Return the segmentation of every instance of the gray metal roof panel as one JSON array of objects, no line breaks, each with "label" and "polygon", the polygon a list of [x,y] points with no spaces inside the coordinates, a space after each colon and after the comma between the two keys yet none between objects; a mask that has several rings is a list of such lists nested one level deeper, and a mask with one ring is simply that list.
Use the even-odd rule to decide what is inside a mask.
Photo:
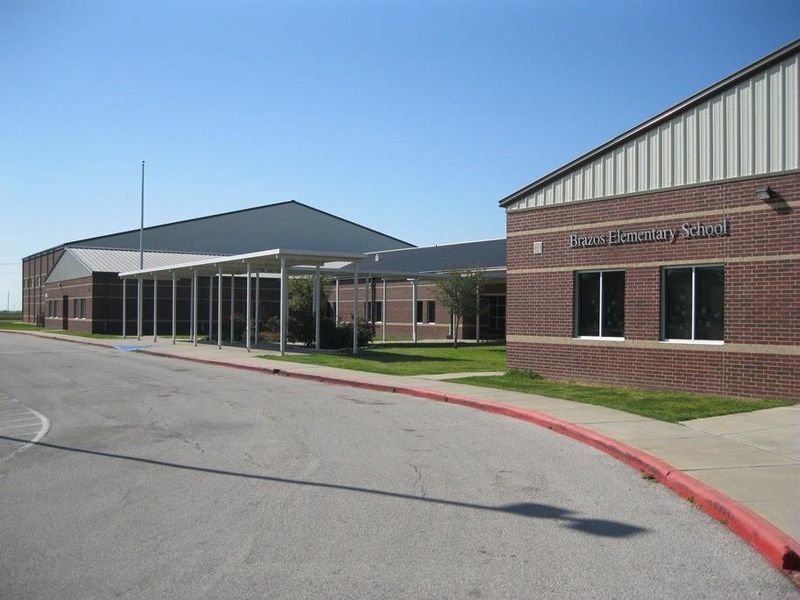
[{"label": "gray metal roof panel", "polygon": [[360,272],[416,274],[437,273],[450,270],[464,268],[504,269],[506,265],[506,238],[450,244],[368,253],[368,259],[358,266]]},{"label": "gray metal roof panel", "polygon": [[[139,268],[139,250],[121,250],[96,248],[68,247],[45,282],[51,283],[88,276],[96,272],[116,273],[135,270]],[[145,251],[144,256],[145,267],[158,268],[181,263],[214,258],[219,255],[188,253],[156,252]]]},{"label": "gray metal roof panel", "polygon": [[[146,250],[165,252],[200,252],[212,254],[241,254],[279,247],[302,248],[315,251],[350,252],[365,252],[388,248],[413,247],[409,243],[295,201],[274,204],[144,228],[144,245]],[[125,249],[139,249],[139,230],[131,230],[114,234],[68,243],[73,247],[83,246]]]}]

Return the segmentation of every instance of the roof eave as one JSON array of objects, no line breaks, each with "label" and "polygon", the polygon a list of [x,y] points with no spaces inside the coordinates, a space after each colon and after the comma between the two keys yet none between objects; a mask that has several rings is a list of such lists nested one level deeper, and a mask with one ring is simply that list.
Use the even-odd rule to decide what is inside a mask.
[{"label": "roof eave", "polygon": [[736,85],[756,72],[767,68],[800,50],[800,38],[790,43],[684,100],[596,148],[509,195],[499,201],[499,205],[504,208],[508,205],[573,169],[590,161],[597,156],[622,145],[639,134],[668,120],[676,114],[681,112],[701,103],[712,96]]}]

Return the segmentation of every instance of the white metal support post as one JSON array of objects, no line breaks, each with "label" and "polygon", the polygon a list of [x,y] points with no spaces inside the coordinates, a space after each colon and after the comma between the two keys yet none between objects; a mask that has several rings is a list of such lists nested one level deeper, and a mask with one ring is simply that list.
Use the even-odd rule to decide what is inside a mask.
[{"label": "white metal support post", "polygon": [[142,328],[143,294],[143,280],[140,276],[137,281],[137,340],[141,340],[142,334]]},{"label": "white metal support post", "polygon": [[246,346],[247,351],[250,352],[251,346],[251,284],[252,280],[250,262],[247,263],[246,296],[246,328],[245,330]]},{"label": "white metal support post", "polygon": [[335,320],[337,324],[339,321],[339,280],[337,277],[335,280]]},{"label": "white metal support post", "polygon": [[198,277],[196,272],[194,272],[192,285],[193,289],[193,301],[192,320],[193,342],[193,346],[197,347],[197,330],[198,296]]},{"label": "white metal support post", "polygon": [[353,263],[354,268],[353,291],[353,315],[352,319],[353,331],[353,337],[352,341],[353,345],[353,355],[357,355],[358,347],[358,322],[357,324],[358,317],[357,313],[358,301],[358,267],[357,263]]},{"label": "white metal support post", "polygon": [[288,272],[286,264],[286,258],[281,257],[280,303],[279,343],[280,354],[283,355],[285,353],[286,345],[287,318],[288,312]]},{"label": "white metal support post", "polygon": [[255,280],[255,314],[254,323],[253,346],[257,347],[259,339],[259,331],[260,309],[260,272],[257,272]]},{"label": "white metal support post", "polygon": [[412,288],[412,339],[413,343],[417,343],[417,322],[419,318],[419,315],[417,315],[417,280],[411,280]]},{"label": "white metal support post", "polygon": [[208,340],[209,342],[213,340],[213,297],[214,277],[212,274],[209,278],[209,297],[208,320]]},{"label": "white metal support post", "polygon": [[194,295],[193,279],[189,279],[189,292],[190,290],[189,307],[188,321],[189,329],[189,340],[193,342],[194,336],[193,323],[192,316],[194,309],[194,304],[195,300]]},{"label": "white metal support post", "polygon": [[153,342],[156,343],[157,341],[157,325],[158,315],[157,311],[158,301],[158,278],[155,274],[153,277]]},{"label": "white metal support post", "polygon": [[126,321],[127,317],[126,310],[127,299],[126,297],[127,279],[122,279],[122,338],[125,339],[126,337]]},{"label": "white metal support post", "polygon": [[172,341],[173,346],[176,342],[176,325],[177,291],[177,275],[173,271],[172,276]]},{"label": "white metal support post", "polygon": [[480,342],[480,291],[478,287],[476,290],[476,343]]},{"label": "white metal support post", "polygon": [[217,335],[218,349],[222,349],[222,280],[223,282],[221,267],[218,267],[218,295],[217,316],[218,320],[217,327]]},{"label": "white metal support post", "polygon": [[386,317],[387,313],[386,286],[386,280],[384,277],[382,280],[382,300],[381,311],[382,333],[382,341],[385,342],[386,340],[387,318]]},{"label": "white metal support post", "polygon": [[230,339],[230,343],[233,344],[234,340],[234,303],[235,299],[234,295],[235,279],[235,275],[231,273],[230,302],[230,324],[229,329]]},{"label": "white metal support post", "polygon": [[370,277],[365,277],[365,322],[371,324],[373,323],[372,306],[372,281]]},{"label": "white metal support post", "polygon": [[320,266],[315,266],[314,283],[314,294],[313,292],[314,299],[313,310],[315,318],[315,349],[319,351],[321,347],[320,332],[320,275]]}]

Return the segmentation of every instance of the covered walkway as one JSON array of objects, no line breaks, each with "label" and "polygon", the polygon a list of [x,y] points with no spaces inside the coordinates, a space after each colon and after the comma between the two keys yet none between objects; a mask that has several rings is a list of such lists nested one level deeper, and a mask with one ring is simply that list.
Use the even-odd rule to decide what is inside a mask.
[{"label": "covered walkway", "polygon": [[[190,336],[193,346],[197,346],[198,300],[198,278],[207,277],[209,282],[209,323],[213,322],[213,305],[214,283],[216,279],[217,307],[217,324],[216,339],[218,348],[222,349],[223,329],[223,307],[222,286],[223,278],[231,277],[229,305],[229,340],[234,343],[234,277],[246,277],[245,346],[248,352],[257,342],[258,328],[252,325],[259,322],[260,279],[264,277],[280,277],[279,340],[280,354],[284,353],[286,349],[288,314],[288,280],[291,272],[314,276],[313,299],[315,323],[315,347],[320,350],[320,314],[319,305],[321,272],[338,272],[344,265],[352,269],[354,299],[358,303],[358,263],[366,258],[364,254],[350,253],[318,252],[299,250],[273,249],[259,252],[229,256],[222,256],[166,266],[148,268],[120,273],[120,279],[137,279],[137,340],[142,338],[143,306],[143,279],[153,279],[153,322],[158,322],[158,280],[168,279],[172,280],[172,343],[176,342],[177,284],[178,279],[191,279],[190,310]],[[123,338],[126,337],[126,286],[123,286]],[[358,332],[354,323],[352,354],[358,354]],[[153,327],[153,340],[157,341],[157,327]],[[209,326],[209,340],[215,336]],[[253,288],[255,292],[255,302],[253,302]]]}]

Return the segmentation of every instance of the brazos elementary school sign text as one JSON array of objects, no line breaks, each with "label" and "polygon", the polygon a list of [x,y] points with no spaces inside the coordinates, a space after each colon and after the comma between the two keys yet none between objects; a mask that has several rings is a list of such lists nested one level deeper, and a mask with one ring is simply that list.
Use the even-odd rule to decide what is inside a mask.
[{"label": "brazos elementary school sign text", "polygon": [[731,235],[728,219],[722,219],[719,223],[711,224],[706,224],[698,222],[692,223],[684,223],[678,228],[652,228],[630,231],[626,231],[619,229],[612,229],[604,233],[585,235],[573,233],[569,235],[569,242],[570,248],[584,248],[602,246],[612,246],[656,242],[672,243],[679,238],[689,239],[722,237]]}]

